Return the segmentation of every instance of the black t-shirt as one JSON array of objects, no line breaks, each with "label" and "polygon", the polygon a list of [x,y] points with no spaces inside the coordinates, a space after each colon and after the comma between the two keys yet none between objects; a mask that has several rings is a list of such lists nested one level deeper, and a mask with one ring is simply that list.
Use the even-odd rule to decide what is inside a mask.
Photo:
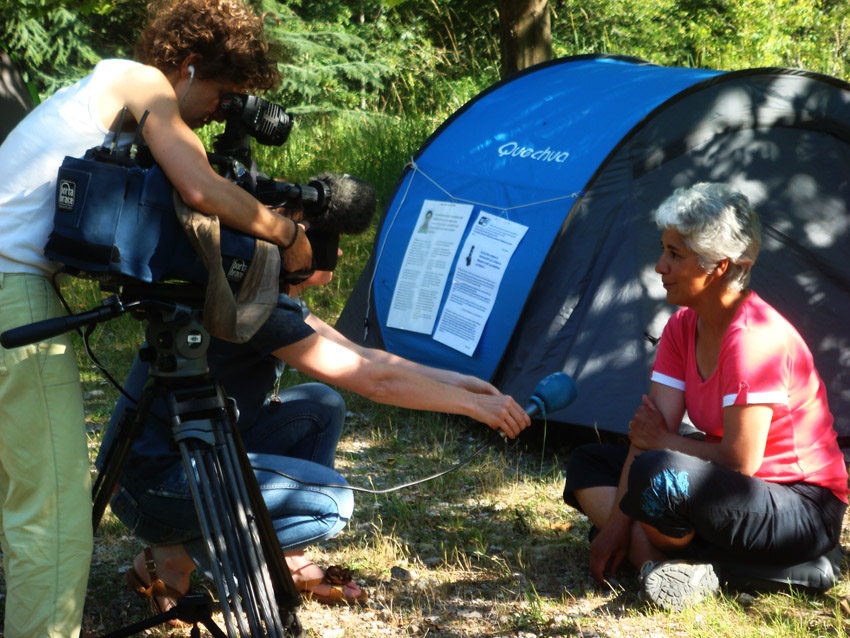
[{"label": "black t-shirt", "polygon": [[[278,361],[272,354],[277,349],[298,342],[315,332],[304,320],[302,306],[285,295],[280,295],[277,306],[267,321],[247,343],[237,344],[213,338],[208,351],[210,374],[222,384],[228,396],[235,399],[240,412],[239,427],[243,431],[252,425],[269,392],[274,386]],[[156,477],[183,470],[178,451],[171,443],[171,424],[164,401],[157,399],[153,403],[143,431],[133,445],[120,481],[122,485],[133,491],[133,484],[143,484]],[[125,387],[130,396],[139,397],[148,378],[149,364],[136,359]],[[117,418],[130,404],[123,396],[119,401],[112,421],[105,435],[102,448],[106,449],[114,437]],[[126,472],[126,468],[133,468],[132,472]]]}]

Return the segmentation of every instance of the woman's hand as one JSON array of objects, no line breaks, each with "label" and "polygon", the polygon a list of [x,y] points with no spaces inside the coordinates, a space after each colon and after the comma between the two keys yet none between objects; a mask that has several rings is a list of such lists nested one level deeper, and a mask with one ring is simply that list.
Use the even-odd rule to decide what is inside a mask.
[{"label": "woman's hand", "polygon": [[670,448],[670,436],[677,436],[669,430],[664,417],[653,402],[646,394],[642,396],[642,405],[638,407],[629,425],[629,440],[636,447],[643,450],[648,450]]},{"label": "woman's hand", "polygon": [[531,421],[528,415],[511,396],[504,395],[474,394],[474,408],[471,417],[487,425],[491,428],[503,432],[510,438],[514,438],[523,430],[530,425]]},{"label": "woman's hand", "polygon": [[483,394],[496,396],[500,396],[503,394],[494,386],[488,382],[471,375],[461,375],[459,380],[458,385],[468,391],[477,394]]},{"label": "woman's hand", "polygon": [[607,582],[609,577],[615,576],[623,560],[627,557],[630,543],[631,521],[624,515],[616,517],[612,515],[612,517],[592,542],[591,546],[589,567],[593,578],[600,582]]}]

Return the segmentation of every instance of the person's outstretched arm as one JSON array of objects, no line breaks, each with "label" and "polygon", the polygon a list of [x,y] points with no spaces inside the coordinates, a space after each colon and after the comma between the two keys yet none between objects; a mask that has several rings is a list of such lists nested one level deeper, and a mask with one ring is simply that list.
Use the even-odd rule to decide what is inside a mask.
[{"label": "person's outstretched arm", "polygon": [[317,333],[274,352],[276,357],[315,379],[349,390],[376,402],[400,407],[465,415],[503,432],[512,439],[530,424],[530,418],[513,398],[499,393],[477,393],[460,386],[443,382],[416,370],[414,366],[402,363],[392,356],[385,360],[373,360],[365,357],[358,351]]},{"label": "person's outstretched arm", "polygon": [[431,367],[414,362],[380,349],[364,347],[354,343],[318,317],[312,314],[307,316],[306,321],[316,332],[325,338],[353,351],[363,358],[371,361],[401,366],[439,382],[446,384],[455,385],[477,394],[501,395],[500,391],[490,383],[477,377],[449,370]]}]

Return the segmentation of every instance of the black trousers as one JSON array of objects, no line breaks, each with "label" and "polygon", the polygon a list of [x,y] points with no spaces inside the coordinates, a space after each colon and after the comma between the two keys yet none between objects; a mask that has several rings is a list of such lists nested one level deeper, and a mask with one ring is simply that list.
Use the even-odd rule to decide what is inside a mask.
[{"label": "black trousers", "polygon": [[[667,536],[681,538],[694,529],[697,534],[690,552],[705,553],[718,558],[739,558],[748,562],[807,561],[821,556],[838,544],[846,505],[828,489],[808,483],[773,483],[739,473],[723,466],[670,450],[651,450],[637,456],[629,472],[627,492],[619,505],[627,515],[656,529]],[[578,448],[569,456],[564,501],[578,509],[573,493],[577,489],[617,485],[628,451],[625,447],[593,444]]]}]

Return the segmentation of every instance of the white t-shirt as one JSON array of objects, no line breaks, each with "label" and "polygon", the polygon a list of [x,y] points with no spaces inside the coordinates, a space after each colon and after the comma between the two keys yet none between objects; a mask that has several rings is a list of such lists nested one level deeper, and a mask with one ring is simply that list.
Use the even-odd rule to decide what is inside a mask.
[{"label": "white t-shirt", "polygon": [[28,114],[8,136],[0,148],[0,272],[50,274],[61,266],[48,260],[42,252],[52,228],[55,209],[55,191],[58,171],[65,157],[82,157],[88,149],[103,144],[109,130],[101,123],[98,113],[98,100],[105,87],[116,77],[138,63],[126,60],[106,60],[99,63],[90,74],[73,85],[60,90]]}]

